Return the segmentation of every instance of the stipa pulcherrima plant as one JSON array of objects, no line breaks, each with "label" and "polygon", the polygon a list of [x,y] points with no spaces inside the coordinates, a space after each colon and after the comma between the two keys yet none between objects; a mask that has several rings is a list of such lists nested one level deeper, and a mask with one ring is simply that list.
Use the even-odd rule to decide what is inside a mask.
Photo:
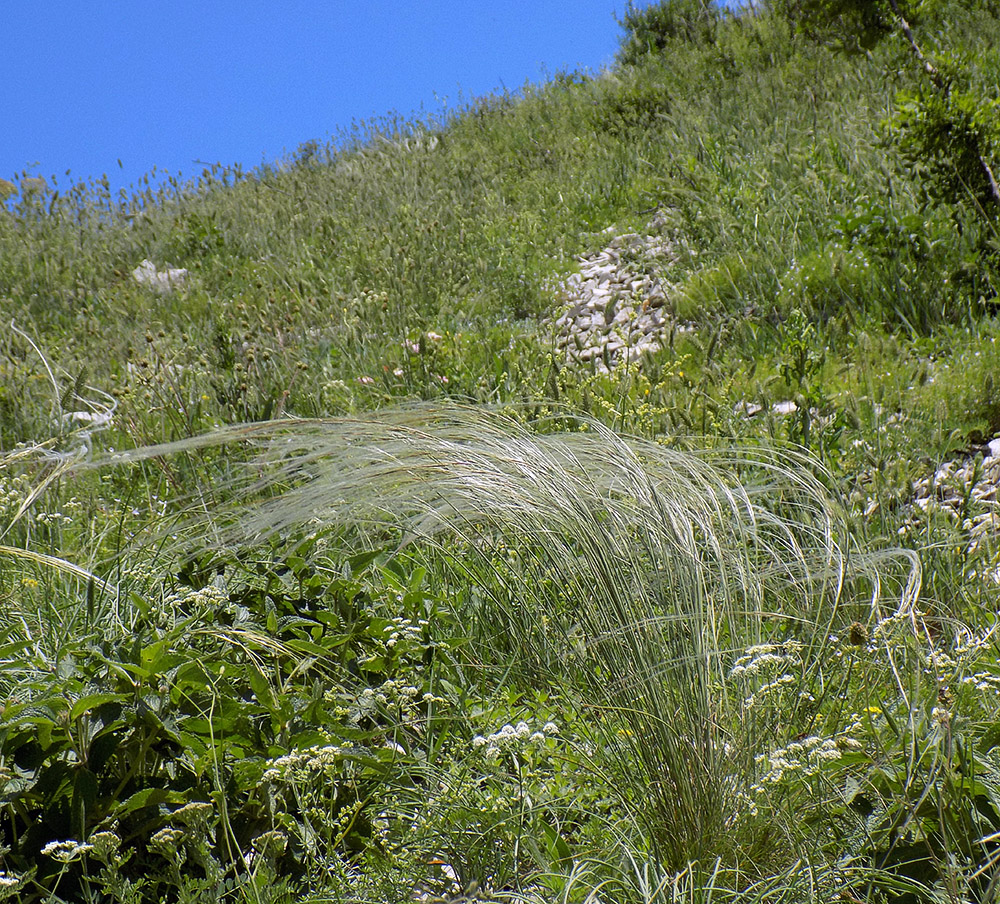
[{"label": "stipa pulcherrima plant", "polygon": [[[575,422],[575,429],[560,433],[530,432],[512,421],[475,408],[395,409],[363,419],[279,422],[241,426],[174,444],[143,449],[120,457],[132,460],[227,444],[249,444],[257,454],[227,524],[221,510],[198,533],[213,532],[221,545],[269,537],[302,526],[351,526],[383,541],[387,524],[402,530],[402,543],[427,544],[475,591],[466,612],[485,661],[501,662],[505,680],[560,685],[585,714],[593,768],[618,796],[618,806],[648,854],[671,870],[705,859],[781,861],[795,832],[752,826],[755,756],[811,731],[821,716],[821,654],[832,631],[854,621],[873,626],[884,615],[879,571],[892,572],[888,558],[868,573],[858,555],[848,569],[849,539],[819,478],[804,457],[761,450],[686,452],[668,445],[626,440],[591,422]],[[746,704],[753,692],[745,679],[734,686],[731,671],[747,649],[766,645],[794,654],[790,692],[775,707]],[[918,574],[905,564],[891,611],[910,612],[919,587]],[[772,679],[760,673],[759,696],[773,692]]]}]

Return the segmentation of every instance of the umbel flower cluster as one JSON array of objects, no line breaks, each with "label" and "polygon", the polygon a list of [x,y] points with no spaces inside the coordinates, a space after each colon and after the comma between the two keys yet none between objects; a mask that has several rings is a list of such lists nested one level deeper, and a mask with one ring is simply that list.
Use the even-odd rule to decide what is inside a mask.
[{"label": "umbel flower cluster", "polygon": [[62,863],[68,863],[79,859],[93,849],[93,845],[72,840],[64,841],[51,841],[42,848],[42,854]]},{"label": "umbel flower cluster", "polygon": [[863,746],[856,738],[850,736],[849,732],[862,730],[860,723],[849,727],[848,731],[833,737],[807,737],[767,754],[761,754],[755,759],[758,765],[767,768],[755,790],[761,792],[766,785],[779,783],[788,778],[789,774],[795,774],[800,777],[817,775],[824,763],[841,759],[846,751],[854,751],[861,750]]},{"label": "umbel flower cluster", "polygon": [[488,735],[476,735],[471,742],[474,748],[482,750],[487,759],[495,760],[506,754],[517,752],[532,744],[540,744],[557,735],[559,730],[557,724],[550,721],[545,723],[540,730],[533,730],[527,722],[522,720],[515,725],[506,724],[499,730]]},{"label": "umbel flower cluster", "polygon": [[801,644],[793,640],[778,644],[764,644],[751,647],[737,659],[730,671],[730,678],[740,683],[746,693],[743,703],[745,710],[760,704],[774,693],[797,684],[796,674],[802,668]]},{"label": "umbel flower cluster", "polygon": [[345,758],[355,751],[354,746],[347,743],[340,747],[331,745],[317,746],[295,751],[270,761],[269,767],[262,776],[261,782],[292,782],[308,780],[318,774],[335,774],[340,772]]}]

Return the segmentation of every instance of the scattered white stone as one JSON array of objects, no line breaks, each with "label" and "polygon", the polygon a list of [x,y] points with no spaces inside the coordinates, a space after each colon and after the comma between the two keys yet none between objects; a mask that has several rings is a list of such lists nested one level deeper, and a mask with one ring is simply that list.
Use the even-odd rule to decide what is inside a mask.
[{"label": "scattered white stone", "polygon": [[132,272],[133,279],[139,284],[148,286],[158,293],[165,294],[184,286],[189,274],[187,269],[172,269],[158,270],[154,263],[145,258]]},{"label": "scattered white stone", "polygon": [[743,416],[748,418],[752,418],[764,410],[764,406],[758,403],[745,401],[738,402],[734,407],[734,414]]},{"label": "scattered white stone", "polygon": [[609,244],[597,253],[577,257],[581,270],[566,277],[556,288],[563,304],[559,314],[549,322],[555,332],[555,346],[564,352],[568,363],[587,363],[597,371],[603,372],[623,361],[633,361],[662,347],[664,332],[689,332],[693,326],[675,323],[663,310],[669,286],[664,285],[657,274],[677,260],[676,248],[661,236],[632,233],[617,235],[614,226],[602,230]]},{"label": "scattered white stone", "polygon": [[[995,547],[1000,530],[1000,501],[997,496],[1000,485],[1000,437],[996,437],[984,447],[979,447],[961,458],[945,462],[926,477],[916,483],[912,502],[914,513],[900,528],[901,535],[920,529],[927,513],[938,513],[950,519],[967,534],[967,553],[977,553],[985,542],[988,548]],[[1000,582],[1000,567],[986,569],[980,576],[985,580]],[[979,510],[969,514],[970,498]]]}]

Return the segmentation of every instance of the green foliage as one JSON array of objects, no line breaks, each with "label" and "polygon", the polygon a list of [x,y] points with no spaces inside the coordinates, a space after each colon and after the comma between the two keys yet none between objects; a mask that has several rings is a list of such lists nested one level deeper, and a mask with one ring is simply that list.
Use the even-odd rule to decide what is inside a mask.
[{"label": "green foliage", "polygon": [[625,66],[638,64],[648,55],[661,53],[675,41],[684,41],[700,44],[713,42],[720,14],[716,5],[706,0],[659,0],[640,7],[630,0],[619,24],[625,31],[618,54],[618,61]]},{"label": "green foliage", "polygon": [[953,55],[938,54],[934,56],[935,82],[919,91],[903,92],[897,99],[897,108],[891,124],[903,158],[921,178],[930,199],[957,206],[970,205],[994,224],[1000,214],[1000,193],[993,174],[1000,163],[1000,129],[997,125],[1000,101],[990,95],[990,87],[974,82],[974,69],[964,60]]},{"label": "green foliage", "polygon": [[[793,641],[807,651],[838,619],[843,600],[824,589],[846,579],[843,553],[833,541],[832,517],[819,484],[791,460],[745,453],[740,459],[741,484],[730,484],[724,458],[694,456],[648,444],[627,444],[593,424],[587,430],[535,438],[514,424],[457,408],[387,412],[379,418],[255,427],[252,433],[282,455],[266,454],[258,467],[278,469],[265,483],[282,482],[306,461],[323,476],[287,490],[243,517],[241,530],[256,534],[282,533],[306,518],[362,525],[399,521],[414,540],[432,541],[456,556],[457,575],[478,589],[471,647],[484,659],[502,657],[508,682],[563,686],[566,707],[578,699],[599,707],[600,718],[588,728],[603,753],[592,755],[601,772],[614,775],[619,803],[663,863],[677,867],[717,851],[736,864],[747,852],[730,844],[725,826],[741,808],[741,780],[732,772],[774,728],[769,711],[748,712],[723,693],[726,665],[716,638],[738,646],[754,640]],[[750,487],[758,470],[771,481],[773,497],[761,506]],[[248,434],[238,429],[206,441],[224,443]],[[759,607],[765,594],[776,611],[769,617]],[[818,567],[828,578],[812,577]]]},{"label": "green foliage", "polygon": [[805,307],[814,317],[825,321],[862,308],[866,300],[878,295],[869,260],[860,248],[850,249],[831,245],[804,256],[801,261],[796,261],[782,278],[780,301],[783,308]]},{"label": "green foliage", "polygon": [[629,133],[655,130],[668,120],[671,108],[671,100],[665,85],[645,78],[642,74],[625,69],[611,76],[607,76],[600,101],[594,106],[593,119],[595,128],[617,136],[623,136]]},{"label": "green foliage", "polygon": [[[974,483],[995,472],[984,445],[1000,428],[995,311],[995,221],[984,163],[995,166],[996,3],[900,3],[915,40],[909,43],[886,3],[780,2],[734,13],[677,1],[627,8],[620,61],[604,73],[567,73],[421,119],[385,118],[250,172],[213,165],[194,182],[152,176],[129,193],[22,173],[0,209],[0,307],[15,324],[0,335],[0,891],[10,899],[99,904],[154,901],[361,902],[456,898],[556,902],[986,900],[997,855],[998,787],[993,498]],[[553,342],[563,282],[580,256],[606,252],[609,228],[655,234],[672,253],[640,260],[619,249],[616,265],[654,277],[664,289],[659,349],[631,361],[568,362]],[[144,258],[190,271],[184,287],[160,295],[130,274]],[[913,491],[952,458],[972,469],[917,500]],[[787,451],[789,439],[820,459],[821,467]]]},{"label": "green foliage", "polygon": [[[27,877],[19,900],[46,900],[57,890],[66,901],[122,881],[142,891],[142,900],[173,900],[198,876],[211,888],[228,881],[308,881],[331,858],[342,858],[345,865],[369,856],[385,858],[400,840],[372,809],[375,789],[412,785],[448,731],[450,687],[456,686],[448,651],[455,635],[437,641],[436,632],[449,618],[414,575],[402,586],[391,569],[381,573],[384,583],[359,563],[325,572],[305,563],[312,544],[303,544],[281,561],[260,565],[228,592],[188,571],[185,583],[168,592],[138,585],[126,591],[132,606],[128,627],[97,614],[113,604],[89,587],[86,617],[66,626],[69,636],[42,645],[7,615],[4,644],[6,706],[0,726],[0,761],[4,766],[4,805],[0,818],[5,870]],[[67,863],[47,852],[52,842],[77,838],[79,849]],[[369,592],[377,588],[399,602],[391,616]],[[35,618],[24,600],[21,617]],[[23,577],[25,590],[39,582]]]},{"label": "green foliage", "polygon": [[[796,31],[811,40],[832,44],[839,49],[855,52],[870,50],[893,31],[897,26],[896,18],[888,0],[774,0],[768,5],[780,15],[788,19]],[[912,16],[911,7],[922,5],[904,2],[899,4],[902,14]]]},{"label": "green foliage", "polygon": [[953,354],[932,368],[922,389],[923,402],[928,408],[942,410],[947,408],[964,434],[989,438],[1000,432],[1000,392],[997,381],[997,368],[1000,364],[1000,352],[997,348],[996,321],[987,321],[973,335],[966,334],[953,337],[956,347]]},{"label": "green foliage", "polygon": [[[859,2],[850,0],[810,0],[805,2],[785,0],[777,5],[778,13],[790,19],[813,39],[838,35],[841,47],[857,46],[867,51],[890,32],[897,32],[918,63],[921,77],[917,87],[899,91],[890,129],[903,160],[920,179],[929,199],[961,207],[967,202],[992,225],[1000,211],[1000,191],[994,171],[998,164],[997,105],[990,80],[983,80],[981,61],[973,62],[970,55],[947,50],[926,55],[912,30],[914,14],[947,23],[950,14],[937,3]],[[961,40],[959,27],[943,28],[944,38],[938,37],[938,44]],[[988,68],[995,70],[996,61]]]},{"label": "green foliage", "polygon": [[850,726],[838,734],[804,738],[771,753],[762,763],[762,778],[754,793],[767,806],[797,814],[805,831],[843,857],[862,858],[892,876],[898,901],[918,901],[940,889],[953,889],[974,897],[989,883],[983,874],[996,855],[995,834],[1000,823],[1000,778],[994,742],[982,733],[997,709],[995,677],[981,669],[991,656],[992,638],[963,629],[936,642],[924,635],[927,625],[899,616],[883,620],[870,630],[859,623],[832,639],[823,656],[829,657],[827,676],[844,682],[842,725]]},{"label": "green foliage", "polygon": [[797,409],[791,421],[793,425],[789,439],[809,448],[813,416],[827,405],[820,378],[825,360],[825,352],[817,347],[817,333],[814,325],[798,308],[794,308],[783,325],[783,346],[785,357],[779,368],[780,373],[794,394],[793,398]]}]

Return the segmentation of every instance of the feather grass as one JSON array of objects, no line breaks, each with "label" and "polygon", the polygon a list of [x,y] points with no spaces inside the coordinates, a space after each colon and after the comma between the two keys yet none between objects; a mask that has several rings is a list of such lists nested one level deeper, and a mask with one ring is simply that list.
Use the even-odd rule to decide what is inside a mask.
[{"label": "feather grass", "polygon": [[[217,447],[249,446],[247,466],[226,490],[233,501],[189,522],[189,536],[228,546],[306,529],[351,527],[362,537],[383,539],[387,527],[398,528],[400,544],[428,544],[479,591],[473,617],[485,658],[505,660],[504,672],[572,688],[616,781],[616,789],[660,863],[678,869],[727,849],[754,770],[752,757],[776,730],[774,715],[760,715],[735,694],[726,672],[738,653],[760,644],[794,642],[801,651],[805,682],[830,631],[866,607],[868,621],[883,615],[879,568],[866,569],[814,465],[796,452],[765,449],[684,451],[669,445],[623,438],[593,421],[577,420],[572,431],[546,432],[479,408],[415,406],[384,411],[364,418],[266,422],[229,428],[205,436],[117,455],[115,461],[136,461]],[[894,608],[911,608],[920,588],[916,564],[912,563]],[[790,726],[808,723],[809,712],[785,712],[782,717]],[[855,574],[869,590],[865,601],[855,589]]]}]

